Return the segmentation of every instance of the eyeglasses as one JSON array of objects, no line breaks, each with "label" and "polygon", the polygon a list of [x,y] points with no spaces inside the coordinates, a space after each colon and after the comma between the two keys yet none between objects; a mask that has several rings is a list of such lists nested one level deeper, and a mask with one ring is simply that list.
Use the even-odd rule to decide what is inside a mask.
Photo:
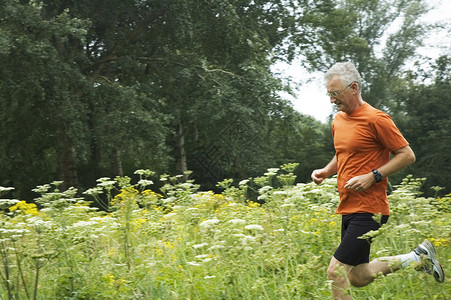
[{"label": "eyeglasses", "polygon": [[327,92],[326,94],[328,97],[332,97],[335,98],[339,96],[341,92],[349,88],[354,82],[351,82],[350,84],[343,89],[338,91]]}]

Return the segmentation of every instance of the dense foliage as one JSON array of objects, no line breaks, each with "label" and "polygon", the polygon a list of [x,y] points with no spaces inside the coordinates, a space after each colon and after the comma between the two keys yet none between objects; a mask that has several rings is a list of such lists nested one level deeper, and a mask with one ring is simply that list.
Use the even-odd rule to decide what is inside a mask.
[{"label": "dense foliage", "polygon": [[[76,197],[74,189],[60,190],[60,182],[39,186],[34,190],[41,195],[35,200],[40,206],[17,200],[1,199],[0,256],[3,266],[0,270],[0,298],[5,299],[269,299],[327,299],[331,297],[330,283],[326,278],[327,265],[339,241],[340,219],[334,213],[338,200],[335,177],[318,186],[312,184],[295,184],[294,164],[286,164],[278,168],[270,169],[262,176],[243,181],[236,188],[229,179],[217,184],[224,189],[222,193],[199,192],[196,184],[190,180],[184,182],[181,176],[171,177],[164,175],[157,179],[153,172],[141,170],[134,172],[140,178],[136,182],[127,177],[100,178],[97,186],[86,191],[84,197]],[[432,241],[445,271],[451,269],[451,197],[433,198],[420,197],[419,189],[424,180],[408,176],[390,196],[392,213],[389,222],[376,232],[370,232],[373,239],[372,258],[409,252],[426,237]],[[442,284],[436,283],[433,277],[409,267],[388,276],[379,278],[366,288],[353,288],[349,291],[358,299],[448,299],[451,292],[451,282],[449,278]],[[107,211],[100,211],[89,205],[89,201],[102,202],[108,207]],[[252,187],[258,195],[257,202],[250,201],[246,195]],[[162,193],[157,193],[152,189],[159,182]],[[2,188],[1,192],[7,192],[10,188]]]},{"label": "dense foliage", "polygon": [[[439,77],[450,64],[445,56],[427,75],[439,78],[422,87],[420,80],[408,79],[404,68],[408,59],[413,57],[428,28],[417,20],[426,11],[422,1],[325,0],[311,1],[173,0],[95,0],[5,0],[0,3],[0,137],[0,184],[15,187],[14,197],[31,200],[35,195],[29,191],[39,183],[60,179],[65,190],[72,185],[83,191],[100,177],[130,174],[134,169],[150,167],[159,173],[182,174],[190,169],[203,189],[214,189],[216,182],[226,178],[242,179],[258,175],[268,167],[286,162],[301,162],[298,181],[307,182],[311,170],[324,165],[333,155],[329,126],[294,111],[290,103],[281,98],[278,92],[291,89],[284,81],[271,72],[271,66],[278,61],[290,61],[295,57],[302,57],[302,64],[312,70],[323,70],[337,60],[353,60],[358,66],[367,83],[364,98],[376,107],[388,110],[403,127],[421,157],[436,157],[434,151],[440,151],[441,157],[426,167],[426,163],[419,164],[414,173],[419,176],[432,175],[437,184],[449,188],[447,171],[431,175],[438,165],[447,161],[447,151],[433,145],[438,139],[421,140],[436,130],[441,121],[428,125],[426,133],[416,128],[423,118],[436,114],[435,107],[446,104],[446,78]],[[418,107],[417,95],[441,94],[421,102],[429,105]],[[397,33],[387,34],[385,30],[395,21],[402,25]],[[413,106],[422,112],[411,111]],[[441,126],[444,135],[448,132]]]}]

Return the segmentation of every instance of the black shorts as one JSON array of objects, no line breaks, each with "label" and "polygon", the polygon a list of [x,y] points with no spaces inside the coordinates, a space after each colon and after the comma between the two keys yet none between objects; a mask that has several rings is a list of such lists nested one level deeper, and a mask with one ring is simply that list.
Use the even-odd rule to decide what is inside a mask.
[{"label": "black shorts", "polygon": [[369,263],[369,259],[371,239],[359,239],[357,238],[372,230],[376,230],[380,228],[382,224],[385,224],[388,220],[389,216],[383,215],[381,219],[381,223],[376,222],[373,218],[373,214],[369,213],[356,213],[342,216],[341,242],[334,255],[337,260],[345,264],[355,266],[364,263]]}]

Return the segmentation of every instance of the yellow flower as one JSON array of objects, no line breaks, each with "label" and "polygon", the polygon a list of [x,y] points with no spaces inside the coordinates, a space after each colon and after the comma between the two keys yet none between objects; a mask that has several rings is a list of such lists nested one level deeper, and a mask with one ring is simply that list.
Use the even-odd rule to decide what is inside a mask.
[{"label": "yellow flower", "polygon": [[133,188],[124,188],[126,189],[121,189],[121,193],[115,196],[111,202],[112,205],[124,202],[126,200],[131,198],[135,198],[138,196],[139,192],[139,191]]},{"label": "yellow flower", "polygon": [[251,208],[256,208],[260,206],[260,204],[256,202],[250,201],[248,201],[248,206]]},{"label": "yellow flower", "polygon": [[37,215],[40,213],[39,212],[36,205],[32,203],[28,203],[25,201],[21,201],[16,204],[12,206],[9,208],[10,212],[14,212],[16,211],[23,214],[30,215]]},{"label": "yellow flower", "polygon": [[441,246],[446,247],[449,241],[448,239],[437,239],[432,238],[428,239],[435,245],[433,246]]}]

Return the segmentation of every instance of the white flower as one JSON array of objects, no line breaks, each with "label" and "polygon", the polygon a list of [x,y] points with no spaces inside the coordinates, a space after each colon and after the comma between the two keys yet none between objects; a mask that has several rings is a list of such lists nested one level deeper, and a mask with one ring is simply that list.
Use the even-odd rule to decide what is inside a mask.
[{"label": "white flower", "polygon": [[292,203],[285,203],[287,204],[283,204],[279,207],[283,208],[281,207],[294,207],[296,206]]},{"label": "white flower", "polygon": [[206,243],[200,243],[202,244],[198,244],[191,246],[195,249],[197,249],[202,248],[208,246],[208,244]]},{"label": "white flower", "polygon": [[262,226],[260,225],[252,224],[250,225],[246,225],[244,228],[248,230],[260,230],[260,231],[264,230]]},{"label": "white flower", "polygon": [[112,188],[116,183],[116,181],[112,181],[113,180],[109,181],[103,181],[99,183],[98,182],[98,186],[103,187],[109,189],[107,188]]},{"label": "white flower", "polygon": [[155,174],[156,173],[147,169],[138,169],[140,170],[136,170],[134,173],[134,174],[141,175],[150,176]]},{"label": "white flower", "polygon": [[194,266],[199,266],[202,264],[195,262],[188,262],[185,264],[189,265]]},{"label": "white flower", "polygon": [[0,199],[0,206],[5,207],[7,207],[12,206],[20,202],[19,200],[15,199]]},{"label": "white flower", "polygon": [[98,182],[103,182],[108,181],[112,178],[107,177],[103,177],[96,180]]},{"label": "white flower", "polygon": [[89,189],[84,192],[83,194],[88,195],[94,196],[99,194],[103,193],[103,189],[99,187],[96,187]]},{"label": "white flower", "polygon": [[267,197],[267,195],[261,195],[256,198],[259,200],[265,200]]},{"label": "white flower", "polygon": [[219,221],[218,219],[210,219],[205,221],[204,221],[199,224],[200,227],[204,228],[208,228],[212,227],[216,224],[220,222]]},{"label": "white flower", "polygon": [[237,225],[244,224],[247,222],[245,220],[239,219],[232,219],[227,222],[230,223]]},{"label": "white flower", "polygon": [[262,194],[263,194],[272,190],[273,188],[270,186],[263,186],[263,187],[259,189],[259,193]]},{"label": "white flower", "polygon": [[219,245],[214,245],[209,248],[208,250],[212,251],[211,250],[223,249],[226,247],[223,245],[217,244]]},{"label": "white flower", "polygon": [[97,224],[97,222],[93,221],[80,221],[78,222],[73,224],[72,227],[86,227],[91,226]]},{"label": "white flower", "polygon": [[153,181],[144,179],[142,179],[138,181],[138,184],[142,186],[148,186],[153,184]]},{"label": "white flower", "polygon": [[207,279],[216,278],[216,276],[205,276],[204,279]]},{"label": "white flower", "polygon": [[239,182],[239,186],[245,185],[250,181],[246,179],[247,180],[243,180]]},{"label": "white flower", "polygon": [[275,195],[287,195],[287,192],[285,191],[276,191],[272,194]]}]

